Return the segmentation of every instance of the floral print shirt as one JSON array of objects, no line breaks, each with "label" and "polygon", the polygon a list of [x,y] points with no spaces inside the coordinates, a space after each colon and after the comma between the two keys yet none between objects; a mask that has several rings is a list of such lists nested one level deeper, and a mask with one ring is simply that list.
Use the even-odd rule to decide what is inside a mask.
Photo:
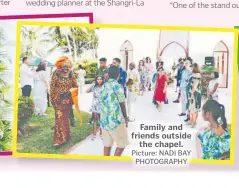
[{"label": "floral print shirt", "polygon": [[100,126],[105,130],[114,130],[123,123],[125,122],[125,120],[121,109],[120,104],[121,103],[125,102],[125,97],[123,87],[116,81],[118,80],[109,79],[102,87],[101,93],[100,106],[100,115],[101,113],[100,120]]},{"label": "floral print shirt", "polygon": [[180,85],[180,89],[184,91],[186,91],[187,85],[189,84],[189,80],[192,75],[192,72],[186,69],[182,72],[182,73]]},{"label": "floral print shirt", "polygon": [[207,129],[207,130],[199,134],[198,137],[201,143],[203,154],[202,159],[209,160],[218,160],[221,156],[221,155],[230,150],[230,137],[229,133],[225,131],[223,135],[219,136],[214,133],[209,129]]}]

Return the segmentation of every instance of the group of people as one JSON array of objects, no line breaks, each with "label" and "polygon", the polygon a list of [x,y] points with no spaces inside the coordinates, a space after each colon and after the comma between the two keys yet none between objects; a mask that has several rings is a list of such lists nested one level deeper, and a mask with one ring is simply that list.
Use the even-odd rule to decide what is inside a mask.
[{"label": "group of people", "polygon": [[[104,145],[104,155],[109,157],[114,142],[117,146],[114,155],[121,156],[125,148],[128,144],[128,134],[127,132],[128,122],[135,121],[135,105],[137,96],[142,96],[145,91],[154,90],[153,101],[159,111],[162,111],[162,105],[167,102],[167,83],[168,79],[163,66],[164,64],[160,57],[156,63],[156,72],[149,56],[144,60],[139,60],[138,68],[132,61],[129,65],[129,70],[125,71],[121,66],[121,60],[115,57],[108,67],[107,64],[107,58],[100,58],[100,66],[95,75],[95,83],[86,90],[87,93],[93,93],[93,99],[91,107],[92,117],[94,128],[91,140],[95,141],[98,130]],[[209,84],[207,94],[207,101],[201,108],[201,75],[199,65],[188,60],[184,60],[180,58],[176,78],[179,91],[178,98],[173,103],[177,103],[181,102],[182,110],[179,116],[187,116],[186,122],[194,128],[196,125],[199,111],[202,110],[202,115],[205,121],[209,121],[210,125],[207,129],[201,130],[197,137],[197,152],[199,158],[208,159],[221,159],[227,155],[230,150],[230,135],[228,132],[224,106],[218,103],[218,81],[219,73],[213,72],[213,77]],[[71,61],[68,57],[64,56],[57,60],[56,64],[56,68],[52,73],[49,81],[44,72],[46,65],[45,61],[41,63],[36,71],[32,71],[28,66],[29,62],[27,58],[24,58],[20,73],[22,92],[23,96],[30,96],[31,90],[31,84],[29,78],[33,79],[34,85],[34,91],[35,111],[40,115],[44,115],[44,112],[47,107],[47,94],[49,90],[50,101],[55,111],[55,120],[53,145],[57,148],[68,142],[71,137],[71,133],[70,126],[76,126],[73,111],[73,102],[71,92],[72,88],[77,88],[80,95],[82,93],[85,80],[86,72],[80,64],[78,71],[73,70]]]},{"label": "group of people", "polygon": [[24,57],[22,61],[22,64],[20,70],[20,83],[22,92],[22,96],[29,97],[33,94],[33,96],[35,107],[35,114],[41,116],[47,116],[46,111],[48,106],[49,107],[50,106],[49,93],[49,80],[50,76],[48,72],[46,71],[47,67],[47,61],[42,61],[38,66],[36,70],[31,68],[30,67],[30,59],[26,57]]},{"label": "group of people", "polygon": [[196,144],[196,150],[198,158],[206,159],[223,160],[230,158],[230,134],[228,131],[228,126],[227,121],[225,115],[225,110],[224,106],[218,102],[219,72],[212,72],[211,77],[207,89],[207,94],[206,101],[202,106],[201,81],[202,77],[201,76],[200,69],[199,65],[188,60],[184,61],[181,57],[179,60],[179,66],[178,66],[176,79],[177,81],[176,85],[178,90],[178,98],[172,102],[177,103],[181,102],[181,107],[182,111],[178,116],[187,116],[185,122],[193,127],[195,127],[197,123],[198,113],[201,109],[203,120],[209,122],[209,126],[205,128],[200,129],[197,135]]},{"label": "group of people", "polygon": [[[179,103],[181,98],[181,112],[178,116],[186,116],[188,117],[185,119],[185,123],[186,122],[193,127],[195,127],[197,123],[198,113],[200,111],[201,107],[202,99],[202,95],[201,76],[200,69],[199,65],[188,60],[184,61],[181,57],[178,61],[179,61],[179,65],[177,69],[176,81],[176,86],[178,90],[178,96],[174,103]],[[219,73],[217,72],[212,72],[211,79],[209,82],[207,89],[207,100],[214,100],[218,101],[218,91],[219,83],[218,79],[219,77]]]}]

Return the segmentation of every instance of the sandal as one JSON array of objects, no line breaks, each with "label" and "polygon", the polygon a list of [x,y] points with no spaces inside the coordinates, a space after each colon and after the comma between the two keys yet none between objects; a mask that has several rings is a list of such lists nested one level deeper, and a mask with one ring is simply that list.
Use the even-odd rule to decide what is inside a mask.
[{"label": "sandal", "polygon": [[100,136],[101,140],[103,140],[103,136],[101,134]]},{"label": "sandal", "polygon": [[96,136],[92,136],[91,141],[94,141],[96,138]]}]

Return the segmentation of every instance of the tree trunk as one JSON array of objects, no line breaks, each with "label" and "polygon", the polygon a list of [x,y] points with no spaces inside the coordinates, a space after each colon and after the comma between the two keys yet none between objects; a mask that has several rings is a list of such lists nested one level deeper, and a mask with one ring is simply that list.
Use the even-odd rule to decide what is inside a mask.
[{"label": "tree trunk", "polygon": [[66,34],[67,43],[68,47],[69,53],[70,58],[72,58],[71,49],[69,38],[68,34]]}]

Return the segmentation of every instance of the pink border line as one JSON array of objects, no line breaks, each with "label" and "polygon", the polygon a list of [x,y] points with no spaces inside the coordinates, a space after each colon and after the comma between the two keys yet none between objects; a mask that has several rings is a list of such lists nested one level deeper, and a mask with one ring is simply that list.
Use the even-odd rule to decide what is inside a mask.
[{"label": "pink border line", "polygon": [[61,18],[78,17],[89,17],[89,23],[93,23],[94,19],[93,21],[93,13],[66,13],[62,14],[45,14],[29,15],[14,15],[0,16],[0,20],[7,20],[24,19],[30,19],[47,18]]},{"label": "pink border line", "polygon": [[12,152],[0,152],[0,156],[11,156],[12,154]]},{"label": "pink border line", "polygon": [[[14,15],[0,16],[0,21],[3,20],[8,20],[25,19],[31,19],[48,18],[61,18],[78,17],[88,17],[89,19],[89,23],[93,23],[94,21],[93,17],[93,13],[66,13],[62,14],[45,14],[29,15]],[[11,156],[12,154],[12,152],[8,151],[10,152],[0,152],[0,156]]]}]

